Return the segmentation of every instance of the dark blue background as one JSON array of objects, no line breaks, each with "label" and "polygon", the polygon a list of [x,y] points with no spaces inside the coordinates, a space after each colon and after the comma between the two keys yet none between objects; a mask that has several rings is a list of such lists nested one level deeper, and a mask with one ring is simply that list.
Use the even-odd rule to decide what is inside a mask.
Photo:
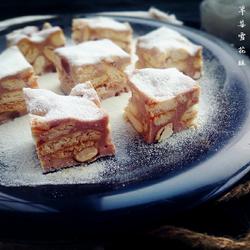
[{"label": "dark blue background", "polygon": [[183,20],[186,24],[195,27],[199,27],[199,23],[200,19],[199,14],[199,7],[201,0],[166,0],[162,1],[158,0],[153,1],[133,0],[122,0],[118,1],[110,0],[92,0],[88,1],[84,0],[50,0],[52,1],[44,0],[37,1],[31,0],[27,0],[23,1],[17,0],[9,0],[5,1],[0,1],[0,7],[1,13],[0,20],[18,16],[29,15],[43,14],[68,13],[85,13],[105,11],[140,10],[148,10],[151,5],[169,13],[175,13],[179,19]]}]

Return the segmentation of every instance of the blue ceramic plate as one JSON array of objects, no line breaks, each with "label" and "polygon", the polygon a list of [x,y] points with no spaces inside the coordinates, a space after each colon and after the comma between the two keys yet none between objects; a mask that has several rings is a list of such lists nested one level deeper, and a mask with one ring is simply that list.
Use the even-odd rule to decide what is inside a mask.
[{"label": "blue ceramic plate", "polygon": [[[239,55],[227,44],[203,32],[186,27],[167,25],[161,22],[126,17],[115,17],[116,19],[129,22],[137,35],[141,35],[161,26],[165,25],[178,31],[196,43],[202,45],[204,49],[204,75],[200,81],[202,89],[202,103],[200,108],[199,129],[174,135],[167,143],[146,146],[140,138],[136,136],[129,138],[129,143],[125,141],[121,151],[118,146],[118,152],[115,158],[102,160],[107,168],[100,181],[88,183],[28,186],[0,186],[0,210],[5,211],[50,214],[59,214],[73,211],[82,217],[91,218],[112,212],[131,212],[163,204],[167,210],[169,216],[175,213],[202,203],[220,195],[228,189],[249,171],[250,153],[250,85],[249,62],[245,59],[247,66],[238,66]],[[38,20],[10,26],[0,31],[0,49],[3,50],[5,46],[5,34],[14,29],[29,25],[41,25],[43,21]],[[62,26],[67,34],[70,35],[71,16],[51,18],[50,22]],[[0,157],[1,171],[9,166]],[[1,152],[6,151],[3,146]],[[121,156],[126,153],[126,158]]]}]

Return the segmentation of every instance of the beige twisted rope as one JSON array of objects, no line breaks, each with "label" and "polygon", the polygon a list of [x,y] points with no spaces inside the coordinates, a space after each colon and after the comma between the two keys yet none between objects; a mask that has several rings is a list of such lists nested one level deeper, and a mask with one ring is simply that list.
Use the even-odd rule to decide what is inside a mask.
[{"label": "beige twisted rope", "polygon": [[238,199],[250,193],[250,181],[247,181],[246,183],[239,185],[231,191],[226,194],[217,201],[219,202],[224,202],[233,200]]},{"label": "beige twisted rope", "polygon": [[[239,239],[235,239],[227,237],[218,237],[193,231],[188,229],[171,226],[164,226],[149,233],[153,237],[165,240],[177,240],[183,243],[189,247],[194,249],[215,250],[223,249],[228,250],[250,250],[250,231],[243,237]],[[236,201],[246,195],[250,194],[250,181],[247,182],[238,186],[218,200],[219,203],[232,201]]]},{"label": "beige twisted rope", "polygon": [[225,237],[217,237],[192,231],[188,229],[180,228],[172,226],[164,226],[150,233],[156,238],[176,240],[183,242],[189,247],[196,249],[216,250],[220,249],[235,250],[241,249],[244,250],[250,249],[250,233],[245,237],[238,240],[233,239]]}]

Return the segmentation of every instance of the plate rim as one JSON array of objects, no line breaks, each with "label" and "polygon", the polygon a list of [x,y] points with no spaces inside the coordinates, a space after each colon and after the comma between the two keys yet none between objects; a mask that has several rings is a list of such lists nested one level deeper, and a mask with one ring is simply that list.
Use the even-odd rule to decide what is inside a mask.
[{"label": "plate rim", "polygon": [[[148,204],[146,200],[139,202],[134,200],[134,203],[129,205],[128,203],[121,202],[117,202],[117,195],[124,195],[124,193],[132,192],[136,192],[140,189],[150,186],[168,181],[168,177],[167,180],[161,180],[160,183],[158,178],[156,181],[150,180],[146,181],[146,183],[137,183],[133,184],[128,187],[122,188],[118,190],[109,192],[104,194],[106,197],[108,193],[113,193],[113,198],[111,197],[110,201],[112,204],[107,204],[108,201],[103,201],[96,206],[96,202],[92,199],[103,199],[103,197],[99,197],[100,194],[90,195],[91,203],[95,203],[96,211],[107,211],[119,209],[126,209]],[[239,58],[239,55],[225,42],[220,39],[213,36],[207,33],[190,27],[182,26],[171,24],[167,24],[166,22],[144,18],[129,17],[108,15],[104,15],[97,13],[85,14],[71,14],[66,17],[72,19],[73,17],[84,16],[106,16],[114,18],[120,20],[126,20],[132,22],[138,22],[145,23],[148,25],[155,24],[155,27],[159,27],[161,25],[173,27],[177,29],[182,29],[187,30],[197,35],[197,31],[204,37],[211,42],[216,43],[216,45],[228,52],[232,53],[236,57],[234,58]],[[193,205],[193,206],[207,201],[220,195],[225,192],[231,187],[240,179],[249,172],[250,168],[250,155],[248,161],[248,162],[241,167],[239,172],[234,173],[234,175],[230,177],[218,187],[211,192],[204,196],[202,200]],[[50,185],[40,185],[37,187],[45,188],[49,189],[51,185],[52,186],[57,188],[63,186],[71,187],[76,186],[84,186],[84,184],[62,184],[56,185],[52,184]],[[248,73],[246,69],[242,69],[242,71],[250,83],[250,73]],[[8,187],[0,185],[0,195],[4,189],[11,189],[15,187]],[[167,202],[167,200],[162,198],[156,203]],[[40,212],[46,213],[52,209],[47,208]],[[33,21],[27,21],[19,25],[25,25]],[[54,19],[61,18],[61,15],[55,15]],[[116,199],[116,206],[114,203],[113,199]],[[249,109],[248,111],[248,121],[249,119]],[[21,186],[16,188],[26,188]],[[27,188],[37,188],[32,186]],[[149,203],[157,202],[154,200]],[[55,211],[60,213],[60,210]],[[41,21],[45,21],[42,18]],[[35,20],[36,22],[41,20]],[[157,182],[153,184],[151,182]],[[8,28],[12,26],[11,24]]]}]

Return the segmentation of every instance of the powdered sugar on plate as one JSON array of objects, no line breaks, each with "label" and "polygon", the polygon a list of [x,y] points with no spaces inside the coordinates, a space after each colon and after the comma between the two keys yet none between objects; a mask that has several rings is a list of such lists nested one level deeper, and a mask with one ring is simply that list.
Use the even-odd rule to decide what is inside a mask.
[{"label": "powdered sugar on plate", "polygon": [[[78,167],[69,169],[65,169],[54,174],[48,174],[46,175],[42,174],[41,168],[38,160],[36,154],[33,140],[31,136],[29,124],[29,118],[26,114],[26,116],[19,118],[12,122],[3,125],[0,129],[3,136],[0,141],[0,149],[1,147],[0,156],[1,161],[0,168],[0,184],[7,186],[19,186],[51,184],[74,183],[80,182],[81,183],[94,183],[99,181],[98,176],[105,170],[104,165],[100,161],[96,166],[95,163],[88,166]],[[3,142],[7,139],[6,143]]]},{"label": "powdered sugar on plate", "polygon": [[[197,129],[191,129],[175,134],[163,143],[154,144],[148,145],[141,139],[129,123],[125,122],[123,118],[123,109],[127,104],[130,94],[122,94],[121,96],[110,98],[102,102],[102,107],[107,110],[110,116],[112,137],[117,149],[116,156],[100,159],[90,164],[85,164],[53,173],[43,175],[35,151],[34,143],[31,136],[28,116],[18,118],[13,121],[0,126],[0,184],[7,186],[34,186],[48,184],[90,184],[117,183],[120,185],[142,181],[153,178],[175,174],[193,164],[211,152],[220,148],[219,143],[223,135],[227,135],[232,136],[230,127],[230,123],[234,116],[238,103],[229,96],[225,96],[222,87],[225,79],[220,77],[226,76],[224,71],[216,59],[211,60],[207,51],[204,56],[205,60],[204,76],[199,81],[201,85],[201,100],[198,121],[199,125]],[[59,84],[56,74],[49,74],[39,78],[40,87],[47,88],[59,93]]]}]

